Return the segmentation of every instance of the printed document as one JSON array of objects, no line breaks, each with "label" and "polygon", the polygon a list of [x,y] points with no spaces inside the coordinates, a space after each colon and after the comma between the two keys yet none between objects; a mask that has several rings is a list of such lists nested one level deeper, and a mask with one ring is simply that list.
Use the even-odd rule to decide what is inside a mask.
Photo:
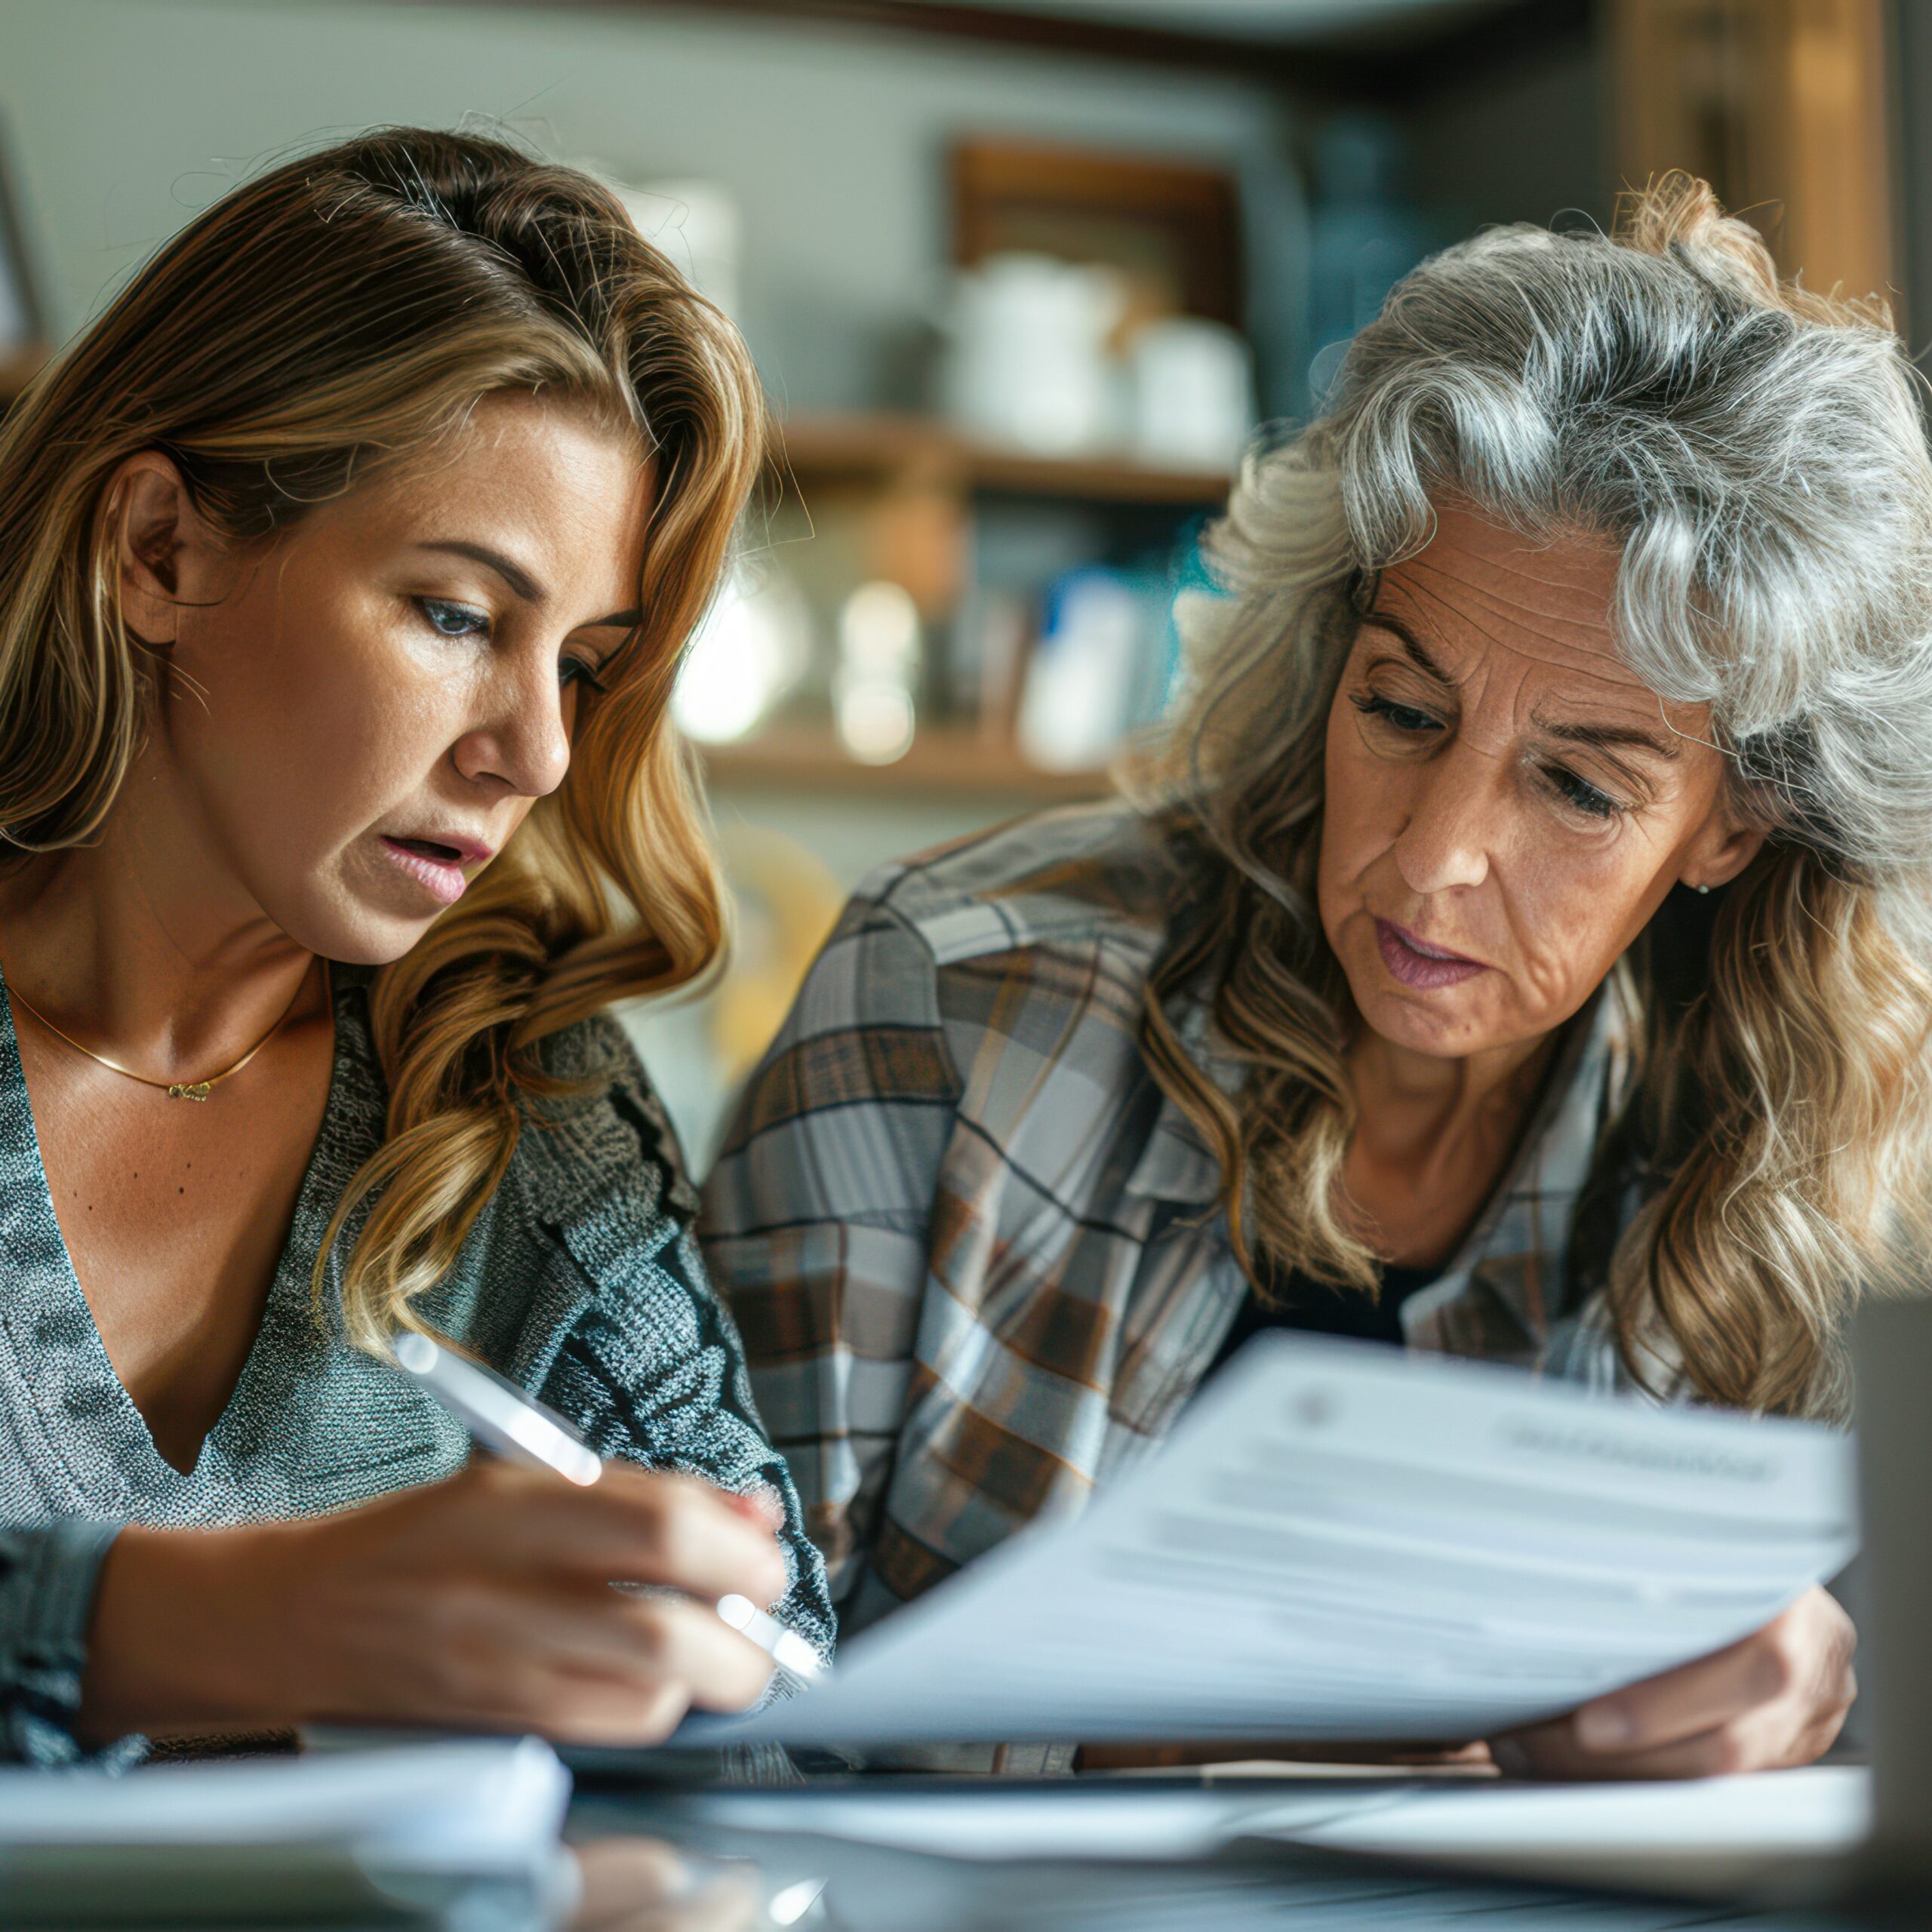
[{"label": "printed document", "polygon": [[1544,1717],[1717,1649],[1752,1632],[1848,1561],[1856,1543],[1852,1444],[1821,1426],[1653,1405],[1500,1369],[1324,1337],[1260,1335],[1198,1398],[1166,1444],[1107,1483],[1081,1515],[1037,1524],[846,1647],[829,1681],[745,1718],[695,1721],[678,1741],[753,1738],[804,1744],[1047,1740],[1472,1739]]}]

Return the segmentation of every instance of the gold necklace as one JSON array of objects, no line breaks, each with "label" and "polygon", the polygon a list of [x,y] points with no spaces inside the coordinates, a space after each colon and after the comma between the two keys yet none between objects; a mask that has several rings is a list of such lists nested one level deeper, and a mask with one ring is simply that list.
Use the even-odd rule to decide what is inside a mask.
[{"label": "gold necklace", "polygon": [[[169,1098],[204,1103],[208,1100],[213,1087],[242,1070],[281,1030],[291,1017],[306,986],[306,974],[287,1008],[272,1026],[231,1066],[202,1081],[191,1082],[170,1082],[152,1079],[94,1051],[65,1032],[26,999],[17,987],[8,986],[6,992],[46,1030],[89,1059],[140,1084],[164,1091]],[[325,997],[330,984],[327,961],[323,964]]]}]

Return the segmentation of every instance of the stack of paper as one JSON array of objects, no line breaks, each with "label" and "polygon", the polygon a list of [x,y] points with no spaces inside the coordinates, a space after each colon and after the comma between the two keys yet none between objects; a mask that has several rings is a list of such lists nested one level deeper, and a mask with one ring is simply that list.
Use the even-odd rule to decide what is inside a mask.
[{"label": "stack of paper", "polygon": [[1856,1544],[1852,1447],[1826,1429],[1598,1397],[1518,1373],[1323,1338],[1261,1336],[1198,1400],[1166,1445],[1106,1489],[1075,1519],[1036,1526],[851,1644],[830,1682],[746,1718],[699,1721],[679,1735],[709,1743],[724,1736],[813,1744],[1054,1740],[1474,1738],[1553,1714],[1737,1640],[1845,1564]]},{"label": "stack of paper", "polygon": [[526,1925],[547,1919],[571,1875],[558,1844],[569,1777],[548,1746],[530,1740],[440,1743],[289,1759],[162,1766],[125,1775],[0,1770],[0,1894],[8,1921],[72,1923],[88,1919],[270,1919],[420,1912],[446,1917],[459,1910],[466,1925]]}]

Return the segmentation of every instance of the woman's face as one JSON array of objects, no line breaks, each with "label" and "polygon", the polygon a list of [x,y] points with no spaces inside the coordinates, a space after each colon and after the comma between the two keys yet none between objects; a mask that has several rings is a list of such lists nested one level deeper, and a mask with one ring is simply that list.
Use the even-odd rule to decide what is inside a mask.
[{"label": "woman's face", "polygon": [[1627,668],[1615,648],[1610,616],[1619,552],[1606,540],[1578,534],[1541,548],[1463,509],[1451,508],[1426,549],[1384,573],[1353,645],[1328,720],[1318,895],[1322,922],[1365,1023],[1386,1041],[1430,1055],[1457,1058],[1534,1043],[1577,1011],[1675,883],[1715,885],[1741,870],[1761,841],[1731,817],[1706,707],[1666,703]]},{"label": "woman's face", "polygon": [[238,552],[213,540],[164,457],[134,458],[128,469],[122,584],[129,623],[166,656],[158,719],[140,764],[131,800],[159,872],[242,919],[254,909],[306,949],[343,961],[380,964],[405,954],[565,774],[580,695],[634,626],[651,481],[636,445],[566,410],[518,395],[487,398],[448,457],[380,478],[311,512],[280,539]]}]

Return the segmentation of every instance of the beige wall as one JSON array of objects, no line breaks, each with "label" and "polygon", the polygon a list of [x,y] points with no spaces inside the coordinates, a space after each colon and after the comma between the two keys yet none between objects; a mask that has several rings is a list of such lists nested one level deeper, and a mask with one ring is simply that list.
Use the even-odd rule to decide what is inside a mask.
[{"label": "beige wall", "polygon": [[725,183],[741,205],[746,254],[741,320],[776,393],[803,407],[875,401],[884,355],[914,324],[946,251],[941,155],[951,133],[989,130],[1227,158],[1242,167],[1257,237],[1265,331],[1290,331],[1300,226],[1282,107],[1268,92],[1239,81],[769,20],[685,8],[436,5],[343,0],[0,0],[0,105],[32,245],[61,326],[77,326],[109,285],[232,180],[284,148],[385,120],[452,125],[469,112],[503,118],[566,158],[592,156],[635,177],[703,176]]}]

